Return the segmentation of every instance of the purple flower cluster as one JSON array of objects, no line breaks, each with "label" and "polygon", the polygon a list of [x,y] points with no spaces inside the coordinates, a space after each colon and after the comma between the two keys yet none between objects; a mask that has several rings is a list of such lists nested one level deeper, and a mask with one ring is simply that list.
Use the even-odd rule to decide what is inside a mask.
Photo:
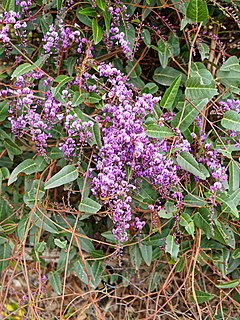
[{"label": "purple flower cluster", "polygon": [[[177,176],[177,169],[172,160],[167,158],[166,153],[169,149],[164,140],[151,141],[144,129],[143,122],[144,118],[147,114],[151,113],[154,106],[159,100],[159,98],[153,98],[151,94],[138,95],[132,86],[127,83],[127,79],[120,71],[108,64],[104,64],[99,67],[100,76],[106,77],[105,85],[109,87],[108,93],[104,97],[106,103],[103,109],[102,133],[103,145],[100,151],[100,158],[97,159],[96,169],[99,171],[98,176],[93,178],[92,182],[94,195],[101,198],[104,202],[109,204],[113,212],[114,229],[113,232],[120,244],[128,239],[127,233],[132,217],[132,210],[131,208],[132,198],[129,193],[140,184],[143,179],[147,179],[154,187],[158,189],[163,198],[168,196],[179,180]],[[136,221],[136,228],[139,229],[144,225],[138,218]]]},{"label": "purple flower cluster", "polygon": [[59,118],[64,118],[64,128],[66,132],[66,137],[65,141],[59,144],[60,151],[61,150],[64,154],[64,155],[68,160],[72,157],[77,157],[78,154],[83,144],[88,140],[92,138],[92,134],[90,131],[93,125],[93,122],[91,121],[82,122],[81,119],[79,119],[75,113],[72,114],[68,112],[66,116],[62,115],[59,115]]},{"label": "purple flower cluster", "polygon": [[61,51],[66,52],[66,50],[70,48],[72,44],[77,44],[77,50],[78,54],[83,52],[83,47],[84,45],[88,45],[90,42],[86,39],[81,37],[80,32],[79,30],[72,31],[70,27],[65,27],[62,20],[61,19],[54,24],[56,25],[50,25],[48,31],[44,36],[42,40],[44,44],[43,45],[43,50],[44,48],[46,54],[50,54],[52,55],[59,54]]},{"label": "purple flower cluster", "polygon": [[15,84],[16,88],[15,90],[6,89],[0,91],[0,97],[3,99],[10,97],[9,103],[10,107],[9,112],[10,116],[9,119],[11,123],[12,131],[16,136],[30,135],[33,142],[35,142],[37,149],[40,154],[46,154],[47,139],[51,137],[50,131],[53,127],[55,123],[59,122],[57,115],[60,109],[60,103],[53,98],[51,92],[46,93],[45,97],[39,97],[35,96],[33,91],[30,87],[35,85],[28,81],[30,75],[34,78],[38,79],[42,77],[41,73],[32,71],[28,74],[17,77]]},{"label": "purple flower cluster", "polygon": [[205,150],[204,161],[206,165],[211,173],[211,176],[214,178],[215,182],[210,188],[211,191],[214,192],[217,190],[219,191],[223,189],[223,183],[227,181],[228,177],[226,173],[226,168],[221,165],[219,158],[219,154],[217,150],[212,147],[214,146],[210,143],[208,143],[204,145]]}]

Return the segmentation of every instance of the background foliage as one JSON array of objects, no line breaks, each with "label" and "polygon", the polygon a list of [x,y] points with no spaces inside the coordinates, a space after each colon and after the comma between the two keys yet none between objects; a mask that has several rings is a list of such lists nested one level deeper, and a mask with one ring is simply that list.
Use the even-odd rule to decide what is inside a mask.
[{"label": "background foliage", "polygon": [[239,289],[239,269],[240,261],[239,234],[240,174],[239,170],[240,128],[239,1],[172,0],[94,1],[35,0],[31,1],[5,0],[0,7],[0,221],[0,268],[1,276],[0,307],[2,319],[238,319],[240,298]]}]

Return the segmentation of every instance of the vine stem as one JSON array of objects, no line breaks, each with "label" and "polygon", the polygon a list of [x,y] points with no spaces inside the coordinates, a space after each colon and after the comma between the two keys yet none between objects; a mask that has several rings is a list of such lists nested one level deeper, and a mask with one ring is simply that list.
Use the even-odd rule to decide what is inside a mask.
[{"label": "vine stem", "polygon": [[200,22],[199,26],[193,40],[191,44],[189,57],[188,68],[188,78],[190,77],[190,73],[191,69],[192,58],[194,46],[195,43],[199,33],[202,26],[202,22]]}]

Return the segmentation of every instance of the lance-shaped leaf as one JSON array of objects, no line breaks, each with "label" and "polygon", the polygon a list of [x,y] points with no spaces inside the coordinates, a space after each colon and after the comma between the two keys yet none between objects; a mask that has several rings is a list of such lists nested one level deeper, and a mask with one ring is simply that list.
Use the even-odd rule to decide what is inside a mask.
[{"label": "lance-shaped leaf", "polygon": [[203,180],[204,180],[210,175],[205,167],[201,167],[199,164],[189,152],[183,151],[178,155],[177,159],[176,159],[179,166],[183,169],[193,174]]},{"label": "lance-shaped leaf", "polygon": [[222,208],[223,212],[228,212],[234,216],[234,217],[239,218],[239,215],[238,210],[233,200],[231,200],[231,198],[225,194],[221,194],[220,196],[216,196],[216,198],[221,204],[222,202]]},{"label": "lance-shaped leaf", "polygon": [[96,213],[100,210],[101,206],[100,204],[90,198],[85,198],[80,204],[78,210],[84,213],[92,214]]},{"label": "lance-shaped leaf", "polygon": [[207,19],[209,14],[207,5],[206,1],[202,0],[190,0],[187,9],[186,16],[193,21],[198,22],[202,22]]},{"label": "lance-shaped leaf", "polygon": [[234,110],[230,110],[230,111],[225,112],[223,119],[221,121],[222,126],[227,129],[236,131],[240,131],[240,114],[239,114],[235,111]]},{"label": "lance-shaped leaf", "polygon": [[[182,73],[181,72],[171,67],[167,66],[166,68],[159,67],[155,69],[153,77],[154,81],[155,81],[165,86],[170,86],[172,83],[176,78],[178,76]],[[185,75],[181,76],[183,77],[182,82],[185,81],[186,76]]]},{"label": "lance-shaped leaf", "polygon": [[56,270],[55,272],[51,271],[50,270],[48,277],[49,282],[54,290],[54,291],[57,295],[61,295],[62,291],[62,285],[60,276],[58,272]]},{"label": "lance-shaped leaf", "polygon": [[17,179],[18,174],[22,172],[28,175],[32,174],[32,173],[36,172],[37,168],[37,166],[34,160],[30,159],[26,159],[15,168],[11,174],[8,181],[8,185],[9,185],[16,181]]},{"label": "lance-shaped leaf", "polygon": [[240,182],[240,174],[239,165],[233,161],[232,160],[229,166],[229,187],[230,191],[232,191],[239,190]]},{"label": "lance-shaped leaf", "polygon": [[183,132],[188,129],[188,128],[192,123],[196,117],[204,108],[207,105],[208,99],[204,99],[199,101],[192,101],[192,104],[188,102],[187,101],[184,108],[184,103],[182,103],[182,107],[175,117],[174,118],[172,122],[172,126],[176,127],[178,126],[181,131],[182,132]]},{"label": "lance-shaped leaf", "polygon": [[142,244],[139,246],[141,253],[142,257],[145,262],[148,266],[150,266],[152,261],[152,246],[150,245],[148,246],[144,244]]},{"label": "lance-shaped leaf", "polygon": [[160,126],[156,124],[149,124],[146,129],[146,134],[150,137],[159,139],[163,139],[169,137],[173,137],[175,135],[168,127],[164,126]]},{"label": "lance-shaped leaf", "polygon": [[70,81],[73,80],[73,77],[70,77],[65,75],[61,75],[57,77],[54,81],[54,82],[58,82],[58,83],[57,87],[53,88],[52,89],[53,97],[56,97],[57,95],[60,91],[63,86]]},{"label": "lance-shaped leaf", "polygon": [[77,179],[78,177],[78,172],[76,168],[72,165],[68,165],[63,168],[56,174],[49,179],[45,184],[45,189],[50,189],[55,188],[64,184],[69,183]]},{"label": "lance-shaped leaf", "polygon": [[213,96],[218,94],[218,92],[216,88],[215,87],[215,83],[214,81],[209,84],[201,84],[201,77],[192,77],[194,78],[189,78],[186,82],[186,88],[185,92],[186,96],[187,97],[191,100],[199,100],[207,98],[209,100],[213,98]]},{"label": "lance-shaped leaf", "polygon": [[191,235],[194,240],[194,236],[195,226],[193,221],[189,214],[185,212],[184,211],[181,215],[180,220],[180,225],[183,226],[188,233],[189,234]]},{"label": "lance-shaped leaf", "polygon": [[[211,294],[210,293],[197,290],[195,290],[195,293],[197,301],[199,304],[209,301],[215,297],[215,295]],[[193,295],[192,293],[190,296],[192,302],[195,302],[195,298],[194,300]]]},{"label": "lance-shaped leaf", "polygon": [[102,40],[103,36],[103,31],[101,27],[99,25],[97,21],[98,20],[93,19],[92,22],[92,27],[93,37],[94,43],[95,45],[99,43]]},{"label": "lance-shaped leaf", "polygon": [[181,81],[182,77],[181,73],[173,82],[169,88],[167,89],[162,98],[160,103],[161,107],[168,109],[168,110],[172,110],[173,104],[176,98]]},{"label": "lance-shaped leaf", "polygon": [[179,245],[175,243],[174,238],[172,235],[168,235],[166,238],[166,252],[170,253],[172,259],[175,260],[177,259],[177,257],[179,250]]},{"label": "lance-shaped leaf", "polygon": [[217,288],[224,289],[231,289],[238,286],[239,284],[239,280],[237,279],[227,282],[224,282],[217,285],[216,286]]}]

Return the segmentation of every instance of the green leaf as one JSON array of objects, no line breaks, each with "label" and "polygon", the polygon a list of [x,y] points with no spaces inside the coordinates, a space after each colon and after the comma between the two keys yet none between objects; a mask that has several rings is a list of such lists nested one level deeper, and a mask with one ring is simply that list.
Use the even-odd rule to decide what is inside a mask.
[{"label": "green leaf", "polygon": [[140,266],[142,262],[142,257],[141,252],[139,248],[139,246],[140,245],[136,244],[134,245],[129,248],[130,258],[132,265],[136,270],[139,270]]},{"label": "green leaf", "polygon": [[205,209],[198,212],[196,212],[194,216],[194,221],[195,225],[203,231],[206,235],[208,239],[211,238],[212,235],[210,226],[209,219],[208,217],[210,213],[209,210]]},{"label": "green leaf", "polygon": [[158,85],[156,85],[156,84],[152,82],[148,82],[144,87],[142,90],[142,93],[149,93],[153,94],[157,92],[159,89]]},{"label": "green leaf", "polygon": [[71,77],[65,75],[61,75],[57,77],[54,81],[54,82],[58,82],[58,85],[54,88],[52,88],[53,97],[56,97],[57,95],[60,91],[63,86],[70,81],[74,79],[75,78]]},{"label": "green leaf", "polygon": [[231,92],[238,94],[240,93],[240,91],[238,87],[240,83],[240,65],[237,57],[233,56],[226,60],[219,70],[217,70],[217,77],[220,82]]},{"label": "green leaf", "polygon": [[221,121],[222,126],[227,129],[236,131],[240,131],[240,114],[233,110],[231,110],[226,112],[225,111],[223,119]]},{"label": "green leaf", "polygon": [[77,57],[71,56],[66,60],[67,70],[70,77],[72,76],[74,71],[74,67],[76,66]]},{"label": "green leaf", "polygon": [[101,10],[106,11],[107,7],[106,2],[103,0],[96,0],[97,5]]},{"label": "green leaf", "polygon": [[[174,118],[172,122],[172,126],[176,127],[178,126],[182,133],[183,132],[188,129],[188,128],[192,123],[195,119],[199,112],[203,110],[206,106],[208,101],[208,99],[203,99],[199,101],[192,101],[192,104],[188,102],[186,102],[185,107],[184,109],[184,103],[182,103],[182,108],[180,108],[180,110]],[[195,104],[196,108],[193,106]]]},{"label": "green leaf", "polygon": [[141,253],[143,259],[148,266],[150,266],[152,261],[152,247],[151,245],[149,246],[142,244],[139,245],[139,246]]},{"label": "green leaf", "polygon": [[98,20],[93,19],[92,22],[92,27],[93,37],[94,43],[95,45],[99,43],[102,40],[103,36],[103,31],[101,27],[99,25],[97,21]]},{"label": "green leaf", "polygon": [[96,17],[97,15],[96,9],[95,9],[91,7],[87,7],[83,8],[81,10],[81,8],[76,12],[79,14],[84,15],[90,17]]},{"label": "green leaf", "polygon": [[220,70],[223,71],[235,71],[240,72],[240,66],[238,58],[236,56],[232,56],[228,58],[221,67]]},{"label": "green leaf", "polygon": [[160,63],[163,68],[167,68],[166,67],[168,63],[169,58],[171,57],[171,53],[170,48],[167,42],[160,39],[157,44],[157,49]]},{"label": "green leaf", "polygon": [[170,254],[172,259],[175,260],[177,259],[177,257],[179,250],[179,245],[175,243],[174,238],[172,235],[168,235],[166,238],[166,252]]},{"label": "green leaf", "polygon": [[189,152],[183,151],[178,155],[176,160],[177,160],[178,165],[183,169],[193,174],[203,180],[204,180],[210,175],[203,172],[203,171],[199,165],[199,164]]},{"label": "green leaf", "polygon": [[69,183],[77,179],[78,177],[78,172],[76,168],[72,165],[68,165],[63,168],[56,174],[49,179],[45,184],[44,190],[45,189],[50,189],[55,188],[62,185]]},{"label": "green leaf", "polygon": [[7,149],[8,155],[11,160],[13,160],[14,156],[15,155],[19,155],[23,153],[23,152],[20,148],[16,143],[9,139],[5,139],[3,144],[6,149]]},{"label": "green leaf", "polygon": [[23,75],[37,68],[37,67],[41,67],[41,64],[46,60],[46,56],[44,56],[40,58],[34,63],[34,61],[32,64],[28,63],[24,63],[18,66],[14,71],[11,76],[11,80],[12,79],[19,76]]},{"label": "green leaf", "polygon": [[8,111],[9,109],[9,101],[7,100],[0,102],[0,122],[4,121],[9,115]]},{"label": "green leaf", "polygon": [[46,242],[44,241],[40,241],[42,242],[36,242],[34,246],[34,250],[38,253],[40,253],[44,252],[44,251],[46,247]]},{"label": "green leaf", "polygon": [[213,238],[221,243],[222,243],[229,246],[234,249],[235,249],[236,243],[233,230],[232,229],[230,226],[230,225],[223,221],[216,221],[215,224],[214,232],[214,236]]},{"label": "green leaf", "polygon": [[57,0],[57,10],[61,10],[62,6],[62,4],[63,0]]},{"label": "green leaf", "polygon": [[[199,304],[209,301],[215,297],[215,295],[205,292],[197,290],[195,290],[196,297],[198,304]],[[193,300],[193,296],[192,293],[190,297],[192,302],[195,302],[194,298]]]},{"label": "green leaf", "polygon": [[146,129],[146,135],[153,138],[162,139],[169,137],[173,137],[175,135],[168,127],[164,126],[160,126],[156,124],[149,124]]},{"label": "green leaf", "polygon": [[160,106],[166,109],[171,110],[172,110],[173,105],[176,98],[181,81],[182,77],[181,73],[173,82],[169,88],[167,89],[162,98],[160,102]]},{"label": "green leaf", "polygon": [[239,218],[239,215],[238,210],[234,202],[229,196],[225,194],[221,194],[220,196],[216,196],[217,201],[221,203],[222,205],[222,211],[225,212],[230,212],[234,217]]},{"label": "green leaf", "polygon": [[61,239],[55,238],[54,241],[55,245],[60,248],[63,249],[65,249],[67,244],[67,240],[63,241],[59,240]]},{"label": "green leaf", "polygon": [[[88,285],[88,277],[85,270],[83,262],[80,259],[78,260],[74,263],[74,270],[77,276],[81,281],[87,285]],[[88,263],[87,264],[88,273],[90,274],[90,267]]]},{"label": "green leaf", "polygon": [[44,216],[40,209],[37,209],[34,213],[32,217],[32,220],[33,224],[39,228],[41,228],[45,231],[47,231],[53,234],[57,234],[59,233],[57,228],[51,220],[51,219]]},{"label": "green leaf", "polygon": [[91,214],[95,214],[96,213],[101,209],[101,205],[95,201],[89,198],[84,198],[82,202],[80,204],[78,208],[80,212]]},{"label": "green leaf", "polygon": [[213,98],[213,96],[217,95],[218,93],[217,89],[215,88],[215,84],[214,80],[211,84],[201,84],[202,80],[202,78],[200,77],[192,77],[194,78],[189,78],[186,82],[186,87],[185,94],[191,101],[194,100],[208,99],[209,100]]},{"label": "green leaf", "polygon": [[228,282],[224,282],[217,285],[216,286],[217,288],[224,289],[231,289],[237,287],[239,285],[239,281],[240,280],[236,279]]},{"label": "green leaf", "polygon": [[206,1],[202,0],[190,0],[187,9],[186,14],[187,18],[191,19],[193,21],[198,22],[202,22],[208,19],[208,15],[209,15],[208,9]]},{"label": "green leaf", "polygon": [[238,165],[233,161],[232,160],[229,166],[229,187],[230,191],[234,191],[238,189],[239,189],[240,183],[240,178],[239,165]]},{"label": "green leaf", "polygon": [[6,269],[8,265],[10,260],[5,260],[11,257],[11,254],[12,250],[10,246],[6,241],[5,243],[1,244],[0,247],[0,273]]},{"label": "green leaf", "polygon": [[89,99],[89,103],[93,104],[97,104],[98,103],[102,100],[102,97],[96,93],[92,92],[91,92],[88,99]]},{"label": "green leaf", "polygon": [[201,59],[202,61],[209,58],[210,51],[210,47],[206,44],[204,43],[200,43],[198,49],[201,56]]},{"label": "green leaf", "polygon": [[183,225],[185,229],[192,237],[194,240],[194,236],[195,228],[194,223],[192,219],[188,213],[184,212],[183,212],[180,217],[180,224],[182,227]]},{"label": "green leaf", "polygon": [[8,185],[9,185],[16,181],[17,179],[18,174],[22,172],[28,175],[29,175],[36,172],[37,166],[34,160],[30,159],[26,159],[17,166],[12,172],[8,181]]},{"label": "green leaf", "polygon": [[94,140],[94,141],[97,145],[99,149],[102,147],[101,134],[100,129],[98,123],[94,123],[93,127],[92,128],[92,132]]},{"label": "green leaf", "polygon": [[58,296],[61,295],[62,291],[62,285],[60,275],[57,271],[53,272],[54,271],[50,271],[48,275],[48,278],[49,282],[54,290],[54,291]]},{"label": "green leaf", "polygon": [[14,0],[3,0],[4,8],[6,11],[15,11],[15,5],[16,1]]},{"label": "green leaf", "polygon": [[184,197],[184,204],[189,207],[195,207],[193,208],[200,207],[204,207],[206,204],[206,202],[204,198],[197,196],[193,194],[189,194]]},{"label": "green leaf", "polygon": [[148,29],[144,29],[143,28],[142,33],[143,40],[147,47],[148,45],[148,48],[151,44],[151,37],[150,33]]},{"label": "green leaf", "polygon": [[79,19],[80,22],[87,26],[91,28],[92,26],[92,21],[89,17],[89,16],[81,14],[80,14],[78,10],[77,10],[76,14],[78,19]]},{"label": "green leaf", "polygon": [[90,283],[91,288],[95,289],[96,288],[97,288],[100,283],[102,279],[101,276],[103,272],[103,263],[102,261],[96,260],[92,265],[89,271],[90,271],[91,280]]},{"label": "green leaf", "polygon": [[[175,79],[181,74],[181,72],[171,67],[166,66],[168,67],[165,68],[159,67],[155,69],[153,77],[154,81],[155,81],[160,84],[166,86],[170,86]],[[184,82],[186,77],[184,74],[182,79]]]},{"label": "green leaf", "polygon": [[200,62],[196,62],[191,64],[190,77],[193,78],[197,78],[200,80],[200,84],[203,85],[210,85],[213,81],[214,80],[212,75],[210,71],[208,70],[207,69],[204,64]]},{"label": "green leaf", "polygon": [[75,92],[73,96],[72,103],[72,107],[74,107],[78,106],[83,103],[83,102],[86,98],[86,97],[83,93]]}]

